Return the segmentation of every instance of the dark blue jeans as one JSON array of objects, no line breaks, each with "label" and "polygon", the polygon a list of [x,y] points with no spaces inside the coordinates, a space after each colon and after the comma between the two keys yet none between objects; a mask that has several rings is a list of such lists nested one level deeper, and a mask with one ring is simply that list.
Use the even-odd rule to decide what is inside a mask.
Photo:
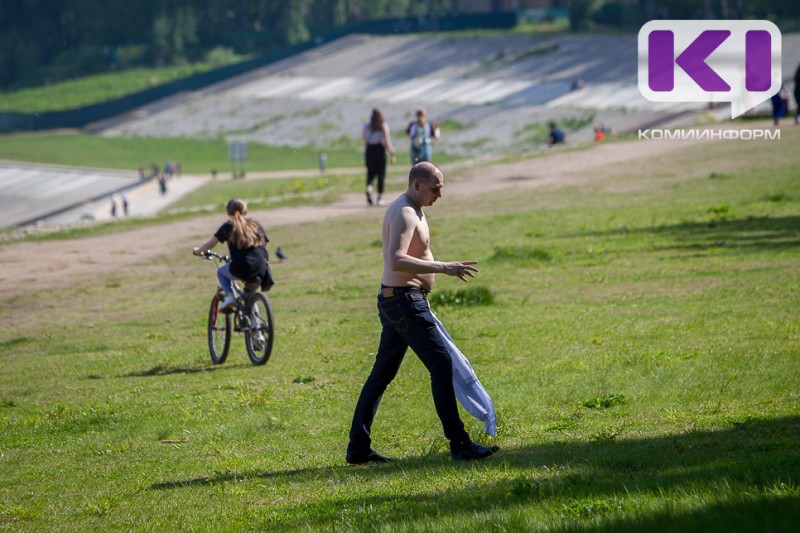
[{"label": "dark blue jeans", "polygon": [[459,416],[452,380],[452,362],[443,338],[430,311],[426,295],[422,290],[413,288],[395,289],[395,296],[386,298],[378,294],[378,308],[382,329],[379,347],[373,368],[362,389],[356,406],[349,437],[348,452],[357,454],[368,451],[371,444],[371,426],[384,391],[395,377],[409,346],[415,352],[430,373],[434,404],[446,437],[456,443],[468,441],[469,437]]}]

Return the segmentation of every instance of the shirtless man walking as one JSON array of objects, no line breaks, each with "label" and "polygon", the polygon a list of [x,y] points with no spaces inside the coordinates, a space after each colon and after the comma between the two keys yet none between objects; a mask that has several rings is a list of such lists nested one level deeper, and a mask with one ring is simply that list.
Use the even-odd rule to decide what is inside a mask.
[{"label": "shirtless man walking", "polygon": [[459,415],[453,386],[452,363],[445,341],[430,310],[427,295],[433,288],[437,272],[467,280],[478,272],[475,261],[451,262],[436,261],[430,249],[430,230],[422,208],[431,206],[441,197],[444,183],[442,171],[428,161],[412,166],[406,192],[387,207],[382,228],[384,266],[377,306],[382,326],[379,348],[373,368],[362,389],[354,412],[346,458],[348,464],[360,464],[389,461],[371,448],[371,426],[383,393],[397,373],[407,350],[410,346],[429,371],[435,407],[450,445],[452,458],[465,460],[485,458],[497,451],[498,446],[486,447],[471,440]]}]

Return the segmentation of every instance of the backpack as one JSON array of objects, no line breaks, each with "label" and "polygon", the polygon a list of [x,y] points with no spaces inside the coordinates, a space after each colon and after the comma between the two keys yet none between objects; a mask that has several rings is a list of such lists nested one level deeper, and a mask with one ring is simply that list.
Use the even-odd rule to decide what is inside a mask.
[{"label": "backpack", "polygon": [[427,122],[424,126],[420,127],[419,124],[415,124],[416,129],[412,138],[412,145],[416,150],[420,150],[428,141],[428,127]]}]

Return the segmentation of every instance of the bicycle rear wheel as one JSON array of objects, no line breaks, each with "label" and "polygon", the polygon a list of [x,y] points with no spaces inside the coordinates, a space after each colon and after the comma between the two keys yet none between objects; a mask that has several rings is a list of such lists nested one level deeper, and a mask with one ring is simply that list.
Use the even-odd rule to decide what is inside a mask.
[{"label": "bicycle rear wheel", "polygon": [[249,331],[245,331],[245,343],[249,358],[254,365],[262,365],[267,362],[271,354],[274,338],[274,320],[272,310],[268,298],[262,293],[256,293],[251,298],[251,304],[249,308],[249,318],[250,326]]},{"label": "bicycle rear wheel", "polygon": [[232,322],[231,314],[219,312],[220,299],[216,294],[212,299],[209,310],[208,321],[208,343],[211,359],[214,364],[222,364],[226,359],[229,352],[231,338]]}]

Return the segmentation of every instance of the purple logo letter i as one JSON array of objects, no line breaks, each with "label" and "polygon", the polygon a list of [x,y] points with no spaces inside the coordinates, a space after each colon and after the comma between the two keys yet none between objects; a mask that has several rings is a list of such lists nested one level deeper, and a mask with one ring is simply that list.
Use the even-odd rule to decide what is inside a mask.
[{"label": "purple logo letter i", "polygon": [[771,81],[771,36],[769,32],[762,30],[751,30],[746,33],[746,50],[745,54],[746,62],[746,89],[749,91],[766,91],[770,89]]}]

